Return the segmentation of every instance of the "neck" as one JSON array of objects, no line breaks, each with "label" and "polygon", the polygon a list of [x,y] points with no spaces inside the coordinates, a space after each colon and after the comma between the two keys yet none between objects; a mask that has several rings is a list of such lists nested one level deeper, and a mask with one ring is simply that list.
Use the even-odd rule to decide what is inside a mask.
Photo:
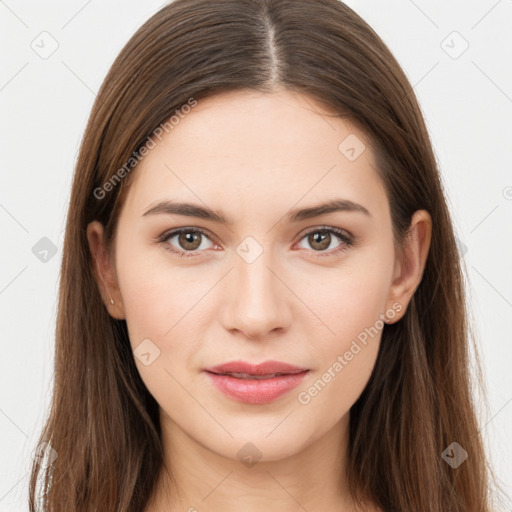
[{"label": "neck", "polygon": [[243,510],[247,512],[265,511],[294,512],[309,510],[326,510],[340,512],[351,512],[356,511],[346,483],[346,462],[348,442],[348,414],[324,434],[308,443],[307,447],[289,456],[284,457],[262,453],[258,461],[258,448],[242,439],[237,446],[244,447],[240,454],[237,449],[231,458],[217,453],[200,444],[187,434],[161,410],[162,440],[164,446],[165,466],[171,471],[162,470],[150,503],[144,512],[172,512],[176,510],[184,510],[188,512],[204,512],[221,510],[228,512]]}]

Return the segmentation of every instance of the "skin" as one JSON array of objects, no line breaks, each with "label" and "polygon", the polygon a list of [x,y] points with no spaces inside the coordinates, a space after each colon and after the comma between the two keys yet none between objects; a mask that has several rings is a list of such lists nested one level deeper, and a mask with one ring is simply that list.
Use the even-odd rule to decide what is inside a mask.
[{"label": "skin", "polygon": [[[105,250],[102,225],[96,221],[89,224],[87,233],[99,288],[112,317],[126,320],[132,348],[149,338],[161,353],[148,367],[134,357],[142,379],[159,404],[166,461],[178,483],[175,489],[163,472],[146,512],[174,510],[195,511],[271,511],[287,512],[309,510],[351,511],[355,509],[346,487],[345,472],[349,410],[365,387],[375,363],[381,336],[380,329],[362,348],[306,405],[299,402],[298,393],[306,391],[348,350],[359,334],[391,310],[395,315],[387,323],[399,321],[421,280],[431,240],[431,220],[427,211],[416,211],[411,222],[411,237],[401,258],[394,250],[389,203],[382,183],[375,170],[374,154],[364,135],[347,121],[333,116],[311,98],[284,90],[269,95],[241,90],[203,99],[139,164],[118,221],[114,256]],[[311,369],[300,386],[269,404],[255,405],[233,401],[212,386],[202,368],[238,359],[257,363],[272,359]],[[207,206],[233,219],[231,228],[205,219],[163,214],[142,216],[157,201],[171,199]],[[355,211],[338,211],[291,224],[285,217],[289,210],[308,207],[338,197],[364,205],[371,215]],[[345,243],[331,233],[324,245],[306,234],[324,226],[338,228],[354,236],[355,242],[337,254],[334,250]],[[162,243],[155,240],[166,231],[183,227],[205,230],[211,239],[198,233],[196,245],[175,235]],[[356,135],[367,148],[352,162],[337,147],[349,134]],[[237,247],[250,235],[264,251],[250,264],[237,253]],[[236,453],[250,441],[262,455],[260,460],[249,468]],[[195,252],[195,256],[183,258],[165,249],[166,245],[178,250]],[[379,510],[369,502],[369,510]]]}]

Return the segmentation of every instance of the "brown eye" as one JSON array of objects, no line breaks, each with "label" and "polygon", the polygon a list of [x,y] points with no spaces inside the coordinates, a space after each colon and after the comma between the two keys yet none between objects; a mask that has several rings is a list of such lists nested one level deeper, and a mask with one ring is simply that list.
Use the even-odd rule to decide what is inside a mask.
[{"label": "brown eye", "polygon": [[[171,252],[176,253],[183,257],[192,256],[200,256],[204,249],[210,248],[214,245],[208,235],[201,230],[195,229],[183,228],[166,233],[159,238],[160,242],[164,243],[165,248]],[[211,246],[201,247],[204,241],[210,242]]]},{"label": "brown eye", "polygon": [[[301,241],[306,240],[309,247],[301,246],[304,248],[310,248],[320,256],[328,256],[345,250],[353,244],[353,238],[344,232],[336,228],[329,228],[319,228],[312,230],[304,235]],[[331,244],[336,241],[339,243],[333,245]]]}]

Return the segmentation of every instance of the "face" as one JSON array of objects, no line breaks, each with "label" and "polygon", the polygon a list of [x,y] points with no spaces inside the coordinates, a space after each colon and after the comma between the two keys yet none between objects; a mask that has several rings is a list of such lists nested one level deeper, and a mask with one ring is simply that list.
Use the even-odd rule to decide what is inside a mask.
[{"label": "face", "polygon": [[[257,447],[264,460],[278,460],[303,450],[348,418],[349,410],[364,389],[376,361],[384,315],[396,322],[404,305],[398,305],[393,289],[396,265],[389,205],[385,190],[375,170],[374,154],[364,134],[343,119],[324,116],[327,112],[311,98],[284,91],[270,95],[241,91],[203,99],[146,155],[137,168],[119,218],[115,242],[115,300],[119,319],[125,317],[138,370],[147,388],[159,404],[163,420],[211,451],[232,459],[247,441]],[[239,399],[218,389],[206,368],[238,360],[256,364],[270,360],[284,362],[307,370],[293,387],[276,397],[264,392]],[[180,214],[161,203],[186,203],[212,211],[230,221]],[[341,208],[312,212],[312,208],[335,202]]]}]

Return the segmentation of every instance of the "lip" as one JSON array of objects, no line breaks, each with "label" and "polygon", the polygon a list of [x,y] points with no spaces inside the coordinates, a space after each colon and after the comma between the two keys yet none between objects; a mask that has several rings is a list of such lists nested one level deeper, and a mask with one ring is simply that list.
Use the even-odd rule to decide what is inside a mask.
[{"label": "lip", "polygon": [[[269,403],[298,386],[309,371],[309,369],[303,368],[277,361],[269,361],[256,365],[240,361],[236,361],[204,369],[213,384],[223,393],[236,401],[253,404],[262,404]],[[239,376],[228,375],[233,374],[247,374],[246,379]],[[261,378],[263,376],[278,373],[275,377]]]},{"label": "lip", "polygon": [[253,364],[243,361],[234,361],[203,369],[209,372],[218,374],[225,373],[243,373],[253,375],[267,375],[277,373],[282,373],[289,374],[301,372],[308,370],[308,368],[300,367],[283,362],[270,360],[259,364]]}]

